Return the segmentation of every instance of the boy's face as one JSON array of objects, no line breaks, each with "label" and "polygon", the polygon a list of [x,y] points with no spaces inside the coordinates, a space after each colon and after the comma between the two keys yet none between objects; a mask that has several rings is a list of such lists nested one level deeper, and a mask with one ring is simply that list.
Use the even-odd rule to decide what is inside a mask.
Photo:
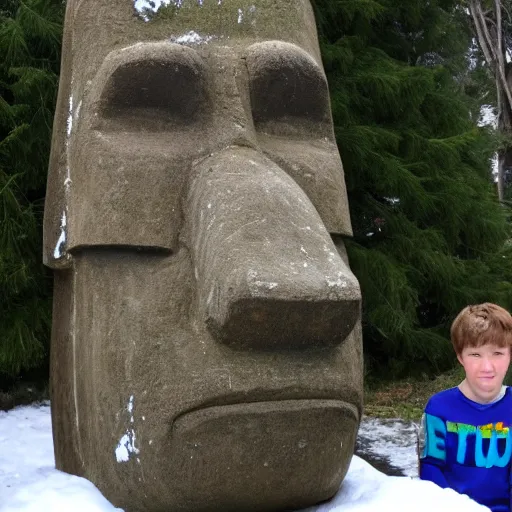
[{"label": "boy's face", "polygon": [[461,354],[457,356],[465,371],[468,398],[480,403],[486,403],[492,401],[499,393],[510,363],[510,347],[502,347],[492,344],[487,344],[477,348],[471,347],[464,348]]}]

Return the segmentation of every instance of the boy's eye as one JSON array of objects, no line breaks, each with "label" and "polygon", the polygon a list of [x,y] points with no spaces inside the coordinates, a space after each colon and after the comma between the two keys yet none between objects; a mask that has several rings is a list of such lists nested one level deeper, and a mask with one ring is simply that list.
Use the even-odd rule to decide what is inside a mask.
[{"label": "boy's eye", "polygon": [[497,356],[503,356],[504,354],[505,353],[501,351],[498,351],[494,352],[494,355]]},{"label": "boy's eye", "polygon": [[469,355],[473,357],[480,357],[480,354],[478,353],[470,353]]}]

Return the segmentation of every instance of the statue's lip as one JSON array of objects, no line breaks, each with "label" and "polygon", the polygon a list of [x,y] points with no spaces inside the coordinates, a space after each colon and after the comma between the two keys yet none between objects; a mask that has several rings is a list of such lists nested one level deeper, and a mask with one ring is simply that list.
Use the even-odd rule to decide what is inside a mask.
[{"label": "statue's lip", "polygon": [[232,403],[216,405],[209,405],[186,411],[177,416],[173,422],[173,429],[190,428],[194,428],[201,423],[213,421],[220,418],[242,416],[276,415],[284,413],[297,413],[301,411],[309,411],[316,410],[320,411],[329,409],[336,410],[346,416],[351,416],[357,421],[359,421],[360,415],[356,406],[346,401],[339,399],[317,398],[310,399],[306,398],[300,398],[298,399],[268,400]]},{"label": "statue's lip", "polygon": [[[295,509],[329,499],[337,490],[348,468],[355,444],[359,415],[356,407],[341,400],[319,399],[292,399],[209,406],[182,414],[175,421],[168,440],[173,461],[188,481],[193,481],[193,491],[189,496],[184,492],[189,510],[242,510],[247,503],[252,503],[251,510],[272,510]],[[205,503],[216,505],[205,509]],[[274,501],[269,504],[269,496]]]}]

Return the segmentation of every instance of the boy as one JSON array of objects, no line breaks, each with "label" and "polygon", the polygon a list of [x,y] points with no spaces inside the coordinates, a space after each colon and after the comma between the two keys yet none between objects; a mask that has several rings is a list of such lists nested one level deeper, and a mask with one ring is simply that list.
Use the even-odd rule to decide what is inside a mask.
[{"label": "boy", "polygon": [[510,500],[512,440],[510,430],[512,426],[512,389],[501,385],[510,364],[512,340],[512,317],[506,310],[494,304],[486,303],[464,308],[455,319],[451,328],[451,339],[458,359],[465,371],[465,378],[459,386],[440,392],[429,399],[423,416],[420,438],[420,479],[432,481],[442,487],[449,487],[462,494],[466,494],[477,502],[488,507],[494,512],[511,512]]}]

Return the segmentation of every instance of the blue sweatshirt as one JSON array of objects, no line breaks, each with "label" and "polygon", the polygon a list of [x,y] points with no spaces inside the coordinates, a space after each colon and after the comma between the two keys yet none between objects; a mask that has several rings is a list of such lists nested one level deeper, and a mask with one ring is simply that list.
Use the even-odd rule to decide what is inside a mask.
[{"label": "blue sweatshirt", "polygon": [[477,502],[488,507],[494,512],[510,512],[511,459],[512,451],[512,440],[509,430],[512,423],[512,388],[507,387],[501,399],[489,404],[482,404],[474,402],[463,395],[459,388],[455,387],[441,392],[432,397],[425,408],[420,435],[420,479],[432,481],[442,487],[449,487],[462,494],[466,494]]}]

